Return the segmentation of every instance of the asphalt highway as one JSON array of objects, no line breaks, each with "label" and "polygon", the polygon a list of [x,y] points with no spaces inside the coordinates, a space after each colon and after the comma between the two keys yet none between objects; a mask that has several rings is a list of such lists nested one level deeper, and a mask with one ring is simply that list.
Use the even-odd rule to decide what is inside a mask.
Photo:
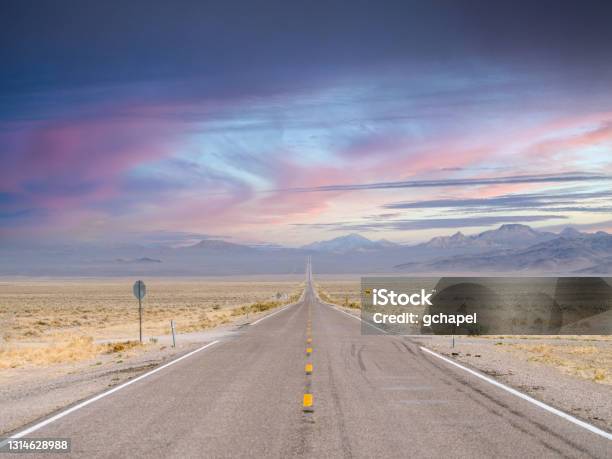
[{"label": "asphalt highway", "polygon": [[611,441],[501,389],[426,352],[408,338],[392,336],[363,336],[360,321],[316,299],[308,266],[305,292],[300,302],[242,328],[235,336],[221,341],[53,421],[25,436],[29,438],[70,437],[73,457],[278,457],[437,457],[611,457]]}]

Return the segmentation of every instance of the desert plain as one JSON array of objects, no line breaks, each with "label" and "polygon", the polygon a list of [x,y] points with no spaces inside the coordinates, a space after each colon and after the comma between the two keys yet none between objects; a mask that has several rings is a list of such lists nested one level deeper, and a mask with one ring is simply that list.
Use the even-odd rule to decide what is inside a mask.
[{"label": "desert plain", "polygon": [[[133,279],[121,278],[94,279],[88,278],[74,279],[4,279],[0,281],[0,369],[29,367],[89,359],[99,354],[139,347],[139,315],[138,302],[132,292]],[[143,301],[143,340],[145,345],[154,344],[159,336],[170,334],[170,321],[174,320],[177,334],[201,331],[225,324],[248,313],[255,314],[296,300],[299,296],[302,279],[290,276],[272,278],[223,278],[179,279],[165,278],[145,279],[147,294]]]}]

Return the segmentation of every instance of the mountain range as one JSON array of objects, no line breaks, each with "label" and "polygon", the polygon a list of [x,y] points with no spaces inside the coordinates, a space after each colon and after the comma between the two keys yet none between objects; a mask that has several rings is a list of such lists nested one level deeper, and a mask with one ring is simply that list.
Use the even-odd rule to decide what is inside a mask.
[{"label": "mountain range", "polygon": [[[605,232],[583,233],[571,228],[564,229],[561,233],[539,232],[525,225],[504,225],[498,229],[486,232],[467,238],[458,238],[454,235],[445,240],[445,247],[449,248],[453,244],[465,246],[475,244],[489,249],[477,254],[461,254],[449,257],[443,257],[419,263],[410,262],[397,265],[393,268],[401,271],[420,272],[513,272],[562,273],[593,273],[604,274],[612,272],[612,236]],[[426,244],[439,242],[433,240]]]},{"label": "mountain range", "polygon": [[245,245],[218,239],[204,239],[193,245],[178,248],[166,246],[147,247],[143,245],[125,244],[109,246],[91,245],[19,247],[0,246],[0,275],[46,276],[147,275],[195,275],[270,274],[301,273],[306,255],[311,255],[318,273],[406,273],[435,275],[477,273],[523,273],[544,275],[571,274],[584,275],[591,274],[610,275],[612,271],[612,235],[604,232],[588,233],[569,228],[557,233],[536,230],[526,225],[508,224],[473,235],[460,233],[436,237],[424,243],[413,245],[400,244],[384,240],[371,240],[359,234],[350,234],[293,248],[270,245]]},{"label": "mountain range", "polygon": [[420,271],[433,272],[441,270],[456,272],[523,272],[556,273],[561,272],[574,273],[578,272],[603,273],[610,272],[609,267],[612,260],[612,235],[598,233],[593,235],[569,238],[561,236],[520,249],[509,249],[495,250],[480,254],[461,255],[433,260],[425,263],[408,263],[396,265],[396,269],[404,271]]},{"label": "mountain range", "polygon": [[502,248],[521,248],[553,239],[559,235],[549,232],[539,232],[526,225],[516,224],[506,224],[494,230],[489,230],[475,235],[467,236],[460,232],[455,233],[451,236],[442,236],[433,238],[429,242],[422,244],[424,247],[447,248],[471,247],[487,249]]}]

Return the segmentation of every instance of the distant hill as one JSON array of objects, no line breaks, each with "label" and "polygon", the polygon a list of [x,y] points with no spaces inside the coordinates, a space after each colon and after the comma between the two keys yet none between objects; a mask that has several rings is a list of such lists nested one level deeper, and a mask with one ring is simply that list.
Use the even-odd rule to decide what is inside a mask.
[{"label": "distant hill", "polygon": [[576,271],[577,274],[594,275],[612,275],[612,257],[609,257],[602,262],[587,268]]},{"label": "distant hill", "polygon": [[588,233],[583,233],[573,228],[569,227],[567,227],[562,230],[559,234],[559,236],[564,237],[569,239],[574,238],[579,238],[588,235]]},{"label": "distant hill", "polygon": [[198,250],[202,251],[225,252],[251,252],[255,250],[255,249],[249,246],[245,245],[228,242],[223,240],[215,239],[205,239],[193,245],[181,248],[184,250],[188,250],[193,251]]},{"label": "distant hill", "polygon": [[358,234],[353,233],[348,235],[339,237],[329,240],[316,242],[303,246],[302,249],[312,251],[338,253],[344,253],[356,251],[366,251],[379,250],[398,246],[399,245],[386,240],[373,241]]},{"label": "distant hill", "polygon": [[488,241],[480,241],[473,237],[464,235],[462,232],[457,232],[450,236],[440,236],[432,238],[430,241],[419,245],[419,247],[437,249],[462,248],[473,247],[490,248],[495,246]]},{"label": "distant hill", "polygon": [[162,260],[148,257],[140,257],[142,258],[132,259],[126,259],[120,258],[116,259],[116,262],[121,263],[162,263]]}]

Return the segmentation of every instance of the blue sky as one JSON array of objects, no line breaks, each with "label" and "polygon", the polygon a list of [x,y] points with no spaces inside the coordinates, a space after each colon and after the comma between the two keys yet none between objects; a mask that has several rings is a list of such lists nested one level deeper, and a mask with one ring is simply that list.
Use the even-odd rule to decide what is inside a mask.
[{"label": "blue sky", "polygon": [[331,2],[310,4],[286,2],[71,2],[8,2],[3,1],[0,32],[0,237],[5,240],[119,240],[130,235],[161,232],[207,234],[246,241],[296,245],[357,230],[370,237],[410,242],[457,230],[476,232],[508,221],[553,229],[571,225],[591,230],[612,228],[609,188],[612,169],[612,62],[609,58],[612,34],[606,20],[611,12],[607,2],[510,2],[491,5],[487,2]]}]

